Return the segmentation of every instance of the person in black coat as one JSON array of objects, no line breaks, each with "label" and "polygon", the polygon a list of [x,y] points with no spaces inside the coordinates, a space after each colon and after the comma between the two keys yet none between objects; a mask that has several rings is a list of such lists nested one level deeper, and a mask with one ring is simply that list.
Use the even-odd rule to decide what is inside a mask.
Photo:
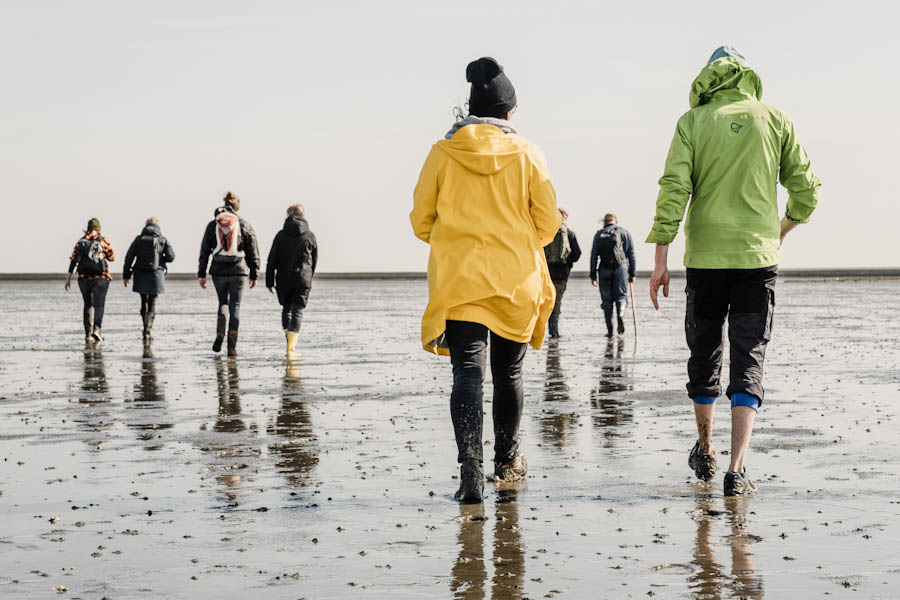
[{"label": "person in black coat", "polygon": [[134,275],[133,291],[141,295],[141,313],[143,324],[143,337],[145,344],[150,342],[152,325],[154,321],[157,296],[164,292],[167,264],[173,261],[175,257],[174,249],[168,240],[162,236],[158,218],[152,217],[147,220],[140,235],[135,238],[128,249],[123,267],[123,282],[126,288]]},{"label": "person in black coat", "polygon": [[289,359],[296,356],[295,349],[299,334],[303,310],[307,304],[317,263],[318,254],[316,237],[309,228],[302,205],[294,204],[287,209],[287,216],[282,229],[276,234],[268,257],[266,271],[266,286],[272,294],[276,291],[279,302],[282,306],[282,324],[286,339],[286,354]]},{"label": "person in black coat", "polygon": [[[561,225],[553,241],[544,248],[546,258],[550,275],[556,291],[556,298],[554,307],[548,322],[548,330],[551,341],[560,339],[559,326],[559,321],[563,296],[566,290],[568,280],[574,263],[578,261],[582,253],[574,231],[567,226],[568,213],[564,208],[558,208],[561,215]],[[561,238],[565,235],[567,243]],[[568,251],[564,250],[568,245]]]}]

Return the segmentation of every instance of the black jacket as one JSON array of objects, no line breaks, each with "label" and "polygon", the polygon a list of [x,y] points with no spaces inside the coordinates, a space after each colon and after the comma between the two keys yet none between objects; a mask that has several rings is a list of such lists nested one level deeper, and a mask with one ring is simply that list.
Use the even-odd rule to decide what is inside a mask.
[{"label": "black jacket", "polygon": [[316,237],[310,230],[307,222],[304,218],[290,217],[284,221],[283,229],[276,234],[268,257],[266,271],[266,287],[277,289],[279,303],[284,304],[293,293],[299,293],[303,309],[306,306],[317,264],[318,253]]},{"label": "black jacket", "polygon": [[[240,233],[241,239],[238,249],[244,252],[244,259],[236,263],[223,263],[213,260],[208,273],[213,276],[227,276],[232,275],[245,276],[249,274],[250,280],[256,280],[260,266],[260,262],[257,238],[252,226],[245,220],[240,218]],[[216,221],[212,220],[207,226],[202,239],[199,257],[198,278],[205,278],[210,256],[217,246],[216,233]]]},{"label": "black jacket", "polygon": [[[123,267],[123,280],[133,279],[132,288],[134,292],[156,295],[164,292],[166,265],[174,260],[175,256],[174,249],[168,240],[162,236],[160,228],[155,225],[146,225],[139,236],[134,239],[127,252]],[[159,268],[154,271],[142,271],[134,269],[138,245],[142,236],[151,235],[159,238]]]},{"label": "black jacket", "polygon": [[[567,228],[570,249],[570,253],[565,263],[559,264],[547,264],[552,281],[557,282],[563,282],[568,280],[573,264],[578,261],[582,253],[575,234],[573,230]],[[559,235],[559,230],[556,235]]]}]

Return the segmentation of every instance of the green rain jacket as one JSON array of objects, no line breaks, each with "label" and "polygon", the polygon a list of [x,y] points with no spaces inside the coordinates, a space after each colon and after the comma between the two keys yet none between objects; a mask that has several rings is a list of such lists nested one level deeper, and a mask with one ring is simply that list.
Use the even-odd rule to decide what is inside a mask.
[{"label": "green rain jacket", "polygon": [[761,102],[762,84],[756,73],[732,57],[716,59],[704,67],[692,84],[690,95],[690,110],[679,119],[660,184],[654,223],[646,242],[669,245],[675,237],[687,206],[685,267],[710,269],[749,269],[773,266],[779,263],[780,227],[775,186],[779,180],[790,193],[785,216],[798,224],[808,221],[818,201],[821,183],[811,169],[809,158],[797,139],[793,124],[785,113]]}]

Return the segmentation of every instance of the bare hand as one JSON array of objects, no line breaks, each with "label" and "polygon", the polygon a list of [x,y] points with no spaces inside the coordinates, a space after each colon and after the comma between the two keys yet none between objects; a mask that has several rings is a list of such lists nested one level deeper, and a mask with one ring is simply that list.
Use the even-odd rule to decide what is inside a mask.
[{"label": "bare hand", "polygon": [[661,285],[663,288],[663,296],[668,298],[670,278],[667,267],[658,265],[651,276],[650,281],[650,297],[653,305],[656,310],[659,310],[658,297],[658,292]]},{"label": "bare hand", "polygon": [[591,280],[592,286],[597,287],[598,285],[598,284],[597,280]]},{"label": "bare hand", "polygon": [[268,291],[272,294],[274,294],[274,289],[271,287],[267,287]]},{"label": "bare hand", "polygon": [[250,281],[249,286],[251,289],[255,287],[257,283],[257,280],[253,279],[251,280]]},{"label": "bare hand", "polygon": [[64,289],[68,292],[71,286],[71,276],[67,276],[66,283],[65,281]]},{"label": "bare hand", "polygon": [[202,277],[197,279],[201,288],[205,289],[206,287],[206,278],[204,277]]},{"label": "bare hand", "polygon": [[124,279],[123,281],[123,285],[126,287],[128,287],[129,283],[129,281],[128,279]]},{"label": "bare hand", "polygon": [[781,227],[779,248],[782,246],[787,234],[797,226],[797,223],[791,221],[785,216],[781,221]]}]

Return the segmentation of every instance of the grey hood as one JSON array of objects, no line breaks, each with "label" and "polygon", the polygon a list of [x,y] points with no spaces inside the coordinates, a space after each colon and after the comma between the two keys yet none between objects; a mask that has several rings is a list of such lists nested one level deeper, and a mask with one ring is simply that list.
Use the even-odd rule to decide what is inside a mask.
[{"label": "grey hood", "polygon": [[470,115],[464,119],[454,122],[450,129],[445,135],[445,139],[451,139],[458,130],[468,125],[483,124],[493,125],[502,131],[507,134],[517,134],[516,130],[512,127],[511,122],[507,120],[491,117],[481,117]]}]

